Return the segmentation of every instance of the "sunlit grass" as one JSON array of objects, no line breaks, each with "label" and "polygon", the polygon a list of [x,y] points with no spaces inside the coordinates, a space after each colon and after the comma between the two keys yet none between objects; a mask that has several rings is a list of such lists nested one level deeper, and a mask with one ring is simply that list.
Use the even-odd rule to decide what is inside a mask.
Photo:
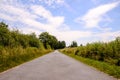
[{"label": "sunlit grass", "polygon": [[28,61],[41,56],[50,52],[51,50],[40,49],[38,48],[33,47],[29,47],[25,49],[21,48],[23,47],[13,48],[13,49],[6,47],[8,48],[4,48],[2,49],[1,47],[0,52],[0,72],[4,71],[8,69],[18,65]]}]

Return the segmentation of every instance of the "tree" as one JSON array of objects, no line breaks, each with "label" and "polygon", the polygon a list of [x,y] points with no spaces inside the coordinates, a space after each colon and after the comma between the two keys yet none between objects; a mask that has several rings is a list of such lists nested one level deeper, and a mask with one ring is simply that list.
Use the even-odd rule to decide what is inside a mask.
[{"label": "tree", "polygon": [[29,36],[29,46],[34,47],[35,47],[39,48],[40,46],[40,42],[38,38],[37,38],[35,33],[31,33]]},{"label": "tree", "polygon": [[46,49],[47,47],[48,40],[49,34],[50,33],[45,32],[44,32],[40,34],[39,37],[40,40],[43,44]]},{"label": "tree", "polygon": [[71,45],[69,46],[72,47],[77,47],[77,42],[76,41],[72,41]]},{"label": "tree", "polygon": [[7,46],[9,43],[9,35],[10,37],[9,33],[8,24],[7,26],[4,22],[0,22],[0,45],[5,46]]},{"label": "tree", "polygon": [[18,32],[20,31],[15,29],[11,30],[13,31],[9,30],[8,25],[3,22],[0,22],[0,47],[8,47],[12,48],[21,46],[21,47],[25,48],[30,47],[35,47],[44,49],[43,43],[38,39],[40,38],[37,38],[35,33],[28,34],[24,34],[20,32]]},{"label": "tree", "polygon": [[39,39],[41,40],[41,43],[42,41],[45,47],[46,48],[47,48],[47,44],[48,46],[49,44],[52,49],[56,49],[57,47],[58,40],[57,39],[55,36],[51,35],[47,32],[44,32],[39,35]]},{"label": "tree", "polygon": [[58,49],[61,49],[66,47],[66,45],[65,41],[58,41]]},{"label": "tree", "polygon": [[[11,38],[10,43],[11,41],[10,46],[12,47],[16,47],[21,46],[21,45],[20,41],[19,41],[21,37],[20,38],[20,34],[19,30],[15,30],[11,31]],[[14,44],[13,45],[13,43],[14,43]]]},{"label": "tree", "polygon": [[0,22],[0,27],[7,28],[8,28],[8,25],[3,22]]},{"label": "tree", "polygon": [[57,49],[57,45],[58,41],[56,37],[51,35],[50,36],[48,44],[51,46],[52,49]]}]

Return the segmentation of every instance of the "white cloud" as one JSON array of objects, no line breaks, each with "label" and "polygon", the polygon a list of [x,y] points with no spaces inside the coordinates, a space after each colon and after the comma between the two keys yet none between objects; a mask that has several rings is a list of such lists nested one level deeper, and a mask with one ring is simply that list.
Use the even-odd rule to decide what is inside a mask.
[{"label": "white cloud", "polygon": [[[112,3],[101,5],[95,8],[91,9],[82,17],[77,18],[76,21],[80,23],[83,23],[84,24],[86,28],[90,28],[99,27],[99,23],[103,21],[105,18],[106,13],[110,11],[116,7],[118,6],[119,2],[116,2]],[[106,20],[107,20],[107,19],[106,18]]]},{"label": "white cloud", "polygon": [[40,6],[36,5],[38,6],[32,6],[32,9],[35,14],[47,20],[48,25],[52,27],[50,28],[55,28],[61,26],[59,25],[63,24],[64,21],[64,17],[62,16],[53,16],[50,11],[47,10],[43,7],[39,5]]},{"label": "white cloud", "polygon": [[89,31],[76,31],[78,30],[74,31],[70,30],[69,31],[61,32],[58,34],[61,35],[57,37],[62,40],[62,39],[66,39],[69,43],[70,42],[74,40],[78,40],[80,38],[91,36],[91,32]]},{"label": "white cloud", "polygon": [[[109,21],[110,22],[113,20],[107,15],[107,11],[108,12],[112,10],[116,7],[120,5],[119,4],[120,2],[118,1],[116,2],[107,4],[101,5],[95,8],[91,9],[83,16],[76,19],[75,21],[79,23],[84,25],[85,27],[89,29],[92,28],[96,28],[100,30],[100,32],[96,32],[96,33],[92,31],[91,34],[93,35],[88,36],[86,40],[86,38],[82,39],[84,38],[80,38],[83,40],[79,40],[79,44],[80,42],[86,44],[84,43],[89,42],[102,41],[107,42],[113,40],[115,37],[120,36],[120,32],[119,30],[114,32],[110,31],[113,29],[109,27],[105,27],[103,26],[107,26]],[[100,25],[100,22],[106,22],[104,25],[103,23],[101,27]],[[93,1],[96,2],[96,0]]]},{"label": "white cloud", "polygon": [[[73,9],[72,8],[69,4],[65,3],[68,1],[66,0],[39,0],[40,2],[46,4],[46,6],[49,6],[51,8],[58,8],[62,6],[68,10],[69,11],[73,13],[76,11]],[[36,0],[34,0],[34,1],[35,1]]]},{"label": "white cloud", "polygon": [[33,14],[32,14],[23,8],[17,7],[12,5],[6,4],[7,5],[1,4],[0,7],[0,11],[5,13],[7,15],[11,16],[13,18],[18,20],[19,18],[23,19],[21,18],[25,19],[23,18],[29,18],[33,19],[37,18],[37,16]]},{"label": "white cloud", "polygon": [[42,6],[40,5],[33,5],[31,8],[35,14],[40,16],[41,17],[49,19],[50,18],[52,14]]},{"label": "white cloud", "polygon": [[[5,4],[7,5],[1,4],[0,6],[0,10],[1,12],[5,12],[5,14],[0,13],[1,18],[6,20],[13,21],[17,22],[17,21],[30,26],[38,28],[45,30],[52,28],[54,28],[59,27],[62,23],[63,25],[64,19],[64,17],[60,16],[53,16],[50,11],[46,10],[45,8],[40,5],[36,5],[29,7],[31,8],[33,12],[31,12],[23,8],[19,7],[17,7],[13,5]],[[44,20],[48,23],[43,23],[37,20],[38,19],[46,19]],[[51,28],[48,28],[49,27]]]},{"label": "white cloud", "polygon": [[2,19],[6,19],[10,21],[16,21],[8,15],[1,13],[0,12],[0,16]]},{"label": "white cloud", "polygon": [[[29,11],[23,7],[17,7],[13,5],[9,4],[1,4],[0,7],[0,12],[5,12],[3,13],[4,14],[0,13],[0,18],[4,20],[6,20],[13,23],[17,23],[18,22],[24,25],[26,25],[24,28],[23,26],[18,28],[24,32],[24,33],[35,32],[38,34],[39,34],[38,32],[42,33],[40,32],[42,31],[47,31],[51,33],[54,32],[53,36],[54,35],[57,35],[59,33],[59,29],[58,31],[57,29],[64,25],[64,17],[62,16],[53,16],[51,12],[43,7],[44,6],[38,5],[33,5],[28,8],[32,11]],[[44,19],[46,23],[39,21],[42,19]],[[22,6],[19,3],[16,5]]]},{"label": "white cloud", "polygon": [[[109,31],[102,33],[97,33],[95,34],[91,31],[87,31],[71,30],[69,26],[65,24],[65,17],[63,16],[54,16],[51,12],[41,5],[39,5],[33,4],[28,7],[28,9],[26,9],[26,5],[23,4],[21,8],[21,4],[17,3],[15,4],[18,6],[16,6],[12,4],[7,4],[3,3],[5,4],[0,4],[0,19],[6,20],[12,22],[14,24],[18,23],[18,22],[24,26],[20,25],[19,29],[23,31],[24,33],[28,33],[35,32],[38,36],[42,31],[46,31],[55,36],[60,40],[64,40],[68,43],[66,44],[72,43],[70,42],[74,40],[78,41],[83,38],[86,38],[97,37],[105,39],[107,36],[107,39],[112,36],[116,35],[120,32],[107,32]],[[96,17],[98,18],[100,17],[107,12],[108,12],[108,10],[102,11],[102,12],[98,14],[96,9],[100,9],[99,8],[95,8],[95,9],[88,11],[89,15],[88,14],[83,17],[83,18],[87,19],[88,16],[88,22],[90,20],[93,20],[93,22]],[[59,2],[63,0],[57,0],[58,2],[56,3],[61,3],[63,2]],[[90,16],[93,16],[89,18],[90,13],[92,15]],[[95,13],[93,15],[93,12],[97,12]],[[86,21],[84,20],[83,20],[84,22]],[[113,3],[116,4],[118,3]],[[91,18],[94,17],[92,18],[94,19],[91,19]],[[99,19],[98,22],[99,24]],[[49,0],[51,1],[53,0]],[[94,24],[96,23],[94,23],[92,23]],[[90,23],[89,25],[91,25]],[[16,27],[15,25],[14,27]],[[104,35],[105,34],[107,35]]]},{"label": "white cloud", "polygon": [[115,32],[107,31],[109,32],[104,32],[95,34],[94,36],[102,39],[100,40],[106,42],[107,42],[112,40],[116,37],[120,36],[120,31],[113,31]]},{"label": "white cloud", "polygon": [[26,34],[34,33],[38,35],[37,36],[43,32],[41,31],[33,28],[23,27],[19,30],[23,30],[21,32],[25,33]]},{"label": "white cloud", "polygon": [[75,30],[75,31],[72,30],[62,31],[57,30],[49,33],[57,37],[59,41],[60,40],[65,40],[67,43],[67,45],[70,45],[72,41],[75,41],[73,40],[78,41],[80,40],[78,39],[85,38],[92,36],[92,32],[90,31],[79,31]]},{"label": "white cloud", "polygon": [[96,32],[91,32],[91,35],[90,35],[86,37],[82,37],[78,40],[76,41],[80,44],[78,45],[83,44],[84,44],[84,45],[88,43],[98,42],[99,41],[104,42],[108,42],[113,40],[117,37],[120,36],[120,29],[119,31],[115,31],[111,32],[113,31],[103,32],[99,33],[101,32],[98,32],[94,33]]}]

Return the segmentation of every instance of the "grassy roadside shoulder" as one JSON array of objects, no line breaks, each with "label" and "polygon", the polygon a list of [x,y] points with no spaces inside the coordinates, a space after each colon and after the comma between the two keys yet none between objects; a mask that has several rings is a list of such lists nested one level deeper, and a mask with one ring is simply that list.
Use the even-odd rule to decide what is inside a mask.
[{"label": "grassy roadside shoulder", "polygon": [[94,67],[99,70],[108,74],[111,76],[115,77],[116,78],[120,79],[120,67],[118,66],[107,64],[109,63],[102,62],[95,60],[87,58],[84,58],[80,56],[75,55],[73,51],[75,50],[73,48],[72,52],[70,51],[65,52],[64,50],[60,50],[60,52],[64,53],[64,54],[69,56],[77,60],[89,65]]},{"label": "grassy roadside shoulder", "polygon": [[2,72],[16,66],[21,64],[27,62],[36,58],[44,55],[47,54],[53,50],[49,50],[41,49],[33,47],[29,47],[25,49],[21,47],[17,47],[19,48],[12,48],[14,49],[7,48],[1,49],[0,52],[0,72]]}]

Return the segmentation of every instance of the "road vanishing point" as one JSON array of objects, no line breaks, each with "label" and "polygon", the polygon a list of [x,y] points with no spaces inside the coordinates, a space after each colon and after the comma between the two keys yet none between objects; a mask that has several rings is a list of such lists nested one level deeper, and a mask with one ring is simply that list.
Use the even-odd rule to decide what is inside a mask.
[{"label": "road vanishing point", "polygon": [[67,56],[57,51],[53,51],[55,52],[52,52],[39,58],[33,60],[29,62],[27,62],[23,64],[13,68],[4,72],[0,73],[0,80],[117,80],[117,79],[110,76],[109,75],[99,71],[94,68],[80,62],[75,60],[74,59]]}]

